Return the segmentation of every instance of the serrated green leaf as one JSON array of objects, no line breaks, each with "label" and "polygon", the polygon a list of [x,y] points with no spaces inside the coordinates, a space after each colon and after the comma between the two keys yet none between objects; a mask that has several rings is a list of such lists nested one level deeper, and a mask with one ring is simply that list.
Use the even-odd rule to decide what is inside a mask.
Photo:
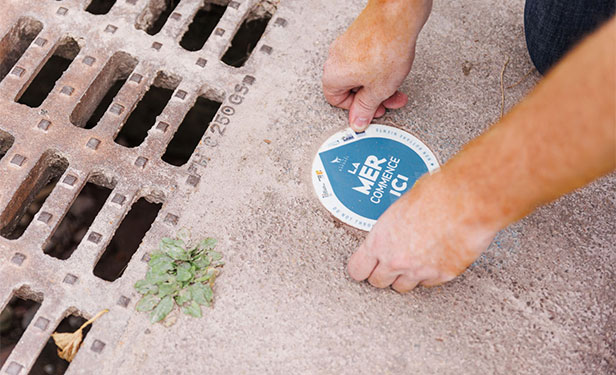
[{"label": "serrated green leaf", "polygon": [[155,323],[165,318],[173,308],[174,304],[174,299],[170,296],[166,296],[161,300],[151,313],[151,323]]},{"label": "serrated green leaf", "polygon": [[188,244],[190,240],[191,235],[189,229],[184,227],[185,228],[182,228],[177,232],[176,237],[181,240],[186,244]]},{"label": "serrated green leaf", "polygon": [[134,286],[138,293],[143,294],[154,294],[156,293],[158,288],[157,286],[152,284],[148,281],[144,279],[136,282]]},{"label": "serrated green leaf", "polygon": [[173,259],[163,253],[159,256],[151,259],[149,263],[150,268],[156,273],[163,273],[170,270],[174,267],[173,263]]},{"label": "serrated green leaf", "polygon": [[165,248],[166,250],[166,246],[175,246],[184,247],[184,243],[181,239],[165,237],[161,239],[160,246],[159,245],[160,249],[163,253],[166,253]]},{"label": "serrated green leaf", "polygon": [[200,276],[199,278],[195,279],[195,282],[204,282],[209,280],[213,277],[214,277],[217,272],[215,268],[211,267],[209,268],[208,268],[204,275]]},{"label": "serrated green leaf", "polygon": [[166,264],[158,264],[155,266],[151,268],[151,270],[153,273],[160,274],[166,274],[166,273],[174,268],[172,263],[168,263]]},{"label": "serrated green leaf", "polygon": [[209,305],[213,298],[213,292],[210,286],[206,284],[196,283],[190,286],[189,289],[190,289],[193,301],[194,301],[201,305]]},{"label": "serrated green leaf", "polygon": [[192,296],[190,291],[188,288],[184,288],[186,289],[181,290],[177,296],[175,296],[175,300],[178,305],[181,306],[192,299]]},{"label": "serrated green leaf", "polygon": [[202,284],[204,288],[205,292],[205,296],[208,302],[212,302],[213,298],[213,291],[210,285],[208,284]]},{"label": "serrated green leaf", "polygon": [[153,272],[151,269],[147,271],[146,275],[146,279],[149,283],[154,284],[159,284],[167,281],[170,279],[170,275],[166,273],[157,273]]},{"label": "serrated green leaf", "polygon": [[166,255],[158,249],[151,253],[150,256],[148,263],[148,264],[152,264],[154,262],[159,258]]},{"label": "serrated green leaf", "polygon": [[151,285],[147,280],[143,279],[142,280],[138,280],[134,285],[135,289],[140,293],[142,294],[146,294],[147,292],[148,287]]},{"label": "serrated green leaf", "polygon": [[176,279],[179,281],[184,282],[190,280],[193,276],[194,275],[191,271],[191,265],[188,263],[183,263],[178,266],[177,270]]},{"label": "serrated green leaf", "polygon": [[217,244],[217,240],[213,238],[209,237],[201,241],[200,241],[200,242],[197,248],[201,250],[210,250],[215,248]]},{"label": "serrated green leaf", "polygon": [[150,311],[159,303],[160,299],[157,297],[153,295],[147,295],[142,298],[139,301],[136,305],[136,310],[140,312],[145,312]]},{"label": "serrated green leaf", "polygon": [[188,315],[190,315],[197,318],[202,317],[202,314],[200,306],[194,301],[190,302],[187,306],[183,308],[183,312]]},{"label": "serrated green leaf", "polygon": [[206,254],[202,254],[194,260],[194,263],[197,268],[202,269],[210,265],[211,261],[210,256],[209,258]]},{"label": "serrated green leaf", "polygon": [[210,251],[209,254],[212,260],[214,261],[218,261],[222,259],[222,254],[218,252],[214,251]]},{"label": "serrated green leaf", "polygon": [[167,255],[175,260],[188,260],[188,254],[184,247],[185,247],[184,242],[180,240],[176,239],[166,238],[162,238],[160,245],[160,249]]},{"label": "serrated green leaf", "polygon": [[174,294],[178,289],[178,284],[174,282],[167,282],[165,283],[159,284],[158,297],[162,298],[168,295]]},{"label": "serrated green leaf", "polygon": [[148,262],[148,263],[150,266],[154,264],[162,259],[165,260],[163,259],[169,258],[165,253],[159,250],[157,250],[150,255],[150,259]]}]

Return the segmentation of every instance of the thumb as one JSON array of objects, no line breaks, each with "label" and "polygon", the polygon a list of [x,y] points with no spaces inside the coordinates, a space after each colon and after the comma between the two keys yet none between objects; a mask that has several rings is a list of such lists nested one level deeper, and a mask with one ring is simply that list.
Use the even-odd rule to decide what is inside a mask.
[{"label": "thumb", "polygon": [[362,132],[368,127],[374,116],[382,101],[374,95],[366,87],[362,87],[354,96],[354,98],[350,108],[349,115],[350,124],[354,131],[358,132]]}]

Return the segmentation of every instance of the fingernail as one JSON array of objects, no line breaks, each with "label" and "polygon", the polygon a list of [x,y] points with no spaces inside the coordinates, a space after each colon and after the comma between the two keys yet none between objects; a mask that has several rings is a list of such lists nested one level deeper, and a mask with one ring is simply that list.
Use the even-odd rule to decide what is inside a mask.
[{"label": "fingernail", "polygon": [[354,120],[353,124],[356,129],[356,130],[361,131],[365,130],[365,128],[367,128],[369,124],[369,119],[365,117],[359,117]]}]

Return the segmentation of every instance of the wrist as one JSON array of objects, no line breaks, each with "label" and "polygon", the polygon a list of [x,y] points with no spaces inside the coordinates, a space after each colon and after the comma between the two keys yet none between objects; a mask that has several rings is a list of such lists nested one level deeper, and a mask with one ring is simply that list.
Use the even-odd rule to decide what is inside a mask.
[{"label": "wrist", "polygon": [[493,148],[488,139],[494,136],[505,136],[498,130],[488,135],[484,135],[473,141],[443,166],[439,172],[433,175],[435,187],[451,197],[452,203],[467,214],[476,224],[486,229],[497,231],[502,229],[525,216],[535,207],[535,198],[534,185],[520,174],[520,165],[511,165],[510,160],[515,158],[501,148]]},{"label": "wrist", "polygon": [[407,29],[415,35],[418,35],[421,29],[427,20],[432,8],[432,0],[370,0],[362,13],[374,14],[379,19],[387,24],[396,24],[397,29]]},{"label": "wrist", "polygon": [[441,170],[431,175],[426,175],[420,179],[412,190],[417,189],[422,198],[430,200],[434,204],[425,208],[435,212],[441,211],[447,221],[467,228],[469,232],[480,233],[490,237],[510,223],[501,215],[502,211],[494,204],[493,195],[486,195],[476,188],[481,182],[464,177],[464,174],[446,165]]}]

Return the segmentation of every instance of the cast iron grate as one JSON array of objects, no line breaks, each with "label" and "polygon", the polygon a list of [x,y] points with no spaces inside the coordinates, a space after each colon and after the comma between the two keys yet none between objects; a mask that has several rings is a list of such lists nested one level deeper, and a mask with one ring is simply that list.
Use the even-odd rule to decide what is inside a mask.
[{"label": "cast iron grate", "polygon": [[[87,372],[86,367],[96,371],[99,357],[115,347],[124,325],[133,312],[136,296],[132,285],[144,273],[149,249],[155,247],[161,237],[176,231],[188,198],[204,180],[209,160],[216,157],[216,148],[228,127],[233,124],[237,109],[256,81],[255,75],[275,49],[265,41],[274,27],[285,27],[288,22],[280,17],[271,22],[278,0],[57,0],[23,0],[4,4],[0,25],[0,276],[0,311],[17,308],[22,314],[28,313],[27,323],[12,336],[10,355],[0,363],[0,373],[25,374],[47,365],[50,335],[57,327],[70,328],[107,307],[111,311],[94,323],[72,365],[58,367],[55,373]],[[107,318],[118,324],[104,324]]]}]

